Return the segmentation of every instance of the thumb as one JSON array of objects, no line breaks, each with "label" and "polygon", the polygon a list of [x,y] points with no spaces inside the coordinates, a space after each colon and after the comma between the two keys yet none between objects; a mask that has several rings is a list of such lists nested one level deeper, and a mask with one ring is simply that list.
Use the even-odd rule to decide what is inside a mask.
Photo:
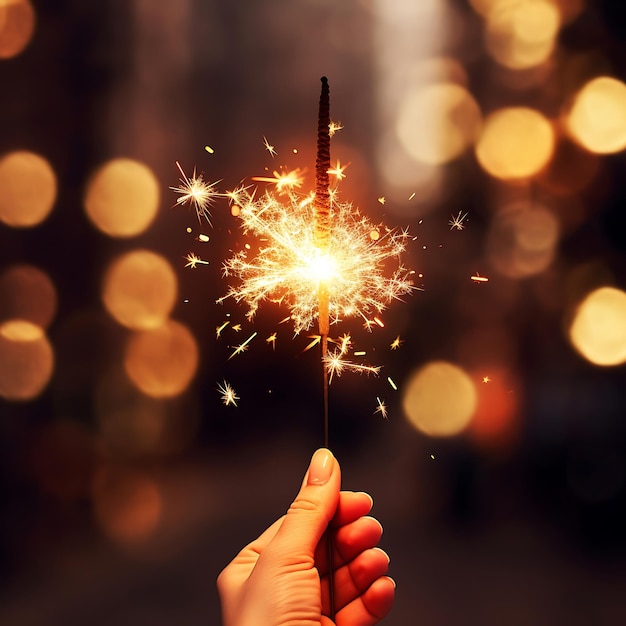
[{"label": "thumb", "polygon": [[289,555],[313,558],[316,547],[333,516],[338,506],[341,477],[339,463],[328,448],[320,448],[313,455],[299,492],[289,509],[273,541],[274,547]]}]

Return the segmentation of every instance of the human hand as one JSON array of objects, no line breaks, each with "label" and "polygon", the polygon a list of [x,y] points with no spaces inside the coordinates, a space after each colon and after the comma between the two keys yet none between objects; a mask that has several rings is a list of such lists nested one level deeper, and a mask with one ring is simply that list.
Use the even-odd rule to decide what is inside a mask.
[{"label": "human hand", "polygon": [[[366,493],[340,491],[341,476],[338,462],[328,449],[319,449],[313,456],[299,492],[286,515],[275,522],[257,539],[244,548],[220,574],[217,581],[222,607],[223,626],[373,626],[389,612],[394,601],[395,583],[386,574],[389,560],[385,552],[376,547],[382,535],[382,526],[373,518],[368,516],[373,501]],[[332,558],[335,622],[329,618],[330,610],[327,546],[325,532],[328,527],[332,538]]]}]

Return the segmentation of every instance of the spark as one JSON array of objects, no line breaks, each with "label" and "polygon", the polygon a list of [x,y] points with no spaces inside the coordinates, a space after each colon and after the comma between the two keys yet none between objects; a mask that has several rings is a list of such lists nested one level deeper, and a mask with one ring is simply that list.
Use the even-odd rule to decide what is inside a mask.
[{"label": "spark", "polygon": [[384,205],[386,201],[386,198],[383,196],[377,198],[378,202],[382,205]]},{"label": "spark", "polygon": [[207,145],[205,145],[205,150],[210,154],[214,154],[215,151],[214,150],[211,146]]},{"label": "spark", "polygon": [[272,348],[274,351],[276,342],[277,334],[278,333],[274,332],[267,338],[266,339],[266,343],[270,344],[271,342]]},{"label": "spark", "polygon": [[242,329],[241,324],[235,324],[232,326],[232,330],[235,332],[240,332]]},{"label": "spark", "polygon": [[373,320],[379,327],[384,328],[385,326],[384,322],[380,319],[378,317],[374,317],[374,320]]},{"label": "spark", "polygon": [[476,274],[470,277],[472,281],[480,283],[481,282],[488,282],[489,279],[487,277],[481,276],[477,271]]},{"label": "spark", "polygon": [[241,344],[237,346],[235,346],[233,351],[229,358],[229,360],[235,356],[242,353],[246,351],[250,342],[256,337],[258,333],[256,331]]},{"label": "spark", "polygon": [[305,352],[309,350],[319,344],[321,340],[321,335],[317,335],[309,337],[309,338],[313,340],[304,348],[303,352]]},{"label": "spark", "polygon": [[365,351],[356,351],[352,354],[354,354],[354,356],[364,356],[368,353]]},{"label": "spark", "polygon": [[188,261],[184,267],[189,267],[193,269],[199,264],[204,264],[208,266],[209,262],[202,259],[196,255],[192,252],[189,252],[184,258]]},{"label": "spark", "polygon": [[232,198],[241,209],[239,215],[244,233],[256,236],[259,245],[256,254],[244,247],[224,263],[223,274],[238,280],[218,302],[230,298],[248,305],[247,318],[252,319],[263,300],[288,305],[296,334],[311,327],[318,316],[318,294],[322,288],[328,293],[330,322],[358,315],[367,322],[369,314],[380,314],[391,301],[400,299],[414,289],[410,272],[399,260],[406,247],[409,231],[385,229],[379,239],[373,241],[370,234],[376,227],[348,203],[341,203],[331,199],[330,216],[332,227],[328,234],[328,244],[323,251],[317,244],[315,211],[310,195],[304,197],[289,190],[284,203],[268,191],[258,197],[255,192],[242,188]]},{"label": "spark", "polygon": [[327,170],[328,174],[336,177],[337,181],[343,180],[347,176],[344,172],[350,164],[350,162],[342,167],[338,159],[334,167]]},{"label": "spark", "polygon": [[489,376],[487,375],[482,378],[482,382],[485,383],[489,383],[491,380]]},{"label": "spark", "polygon": [[178,161],[175,162],[180,172],[181,176],[179,180],[180,184],[178,187],[170,187],[170,189],[180,194],[176,201],[177,205],[189,203],[194,207],[199,221],[204,217],[210,225],[210,215],[208,208],[213,204],[215,197],[222,195],[215,189],[218,181],[211,183],[204,181],[202,174],[196,174],[195,167],[191,177],[187,177]]},{"label": "spark", "polygon": [[332,382],[334,375],[340,376],[345,370],[362,373],[378,375],[381,368],[380,366],[372,366],[355,363],[344,359],[340,350],[335,350],[328,353],[323,359],[327,369],[329,377],[329,383]]},{"label": "spark", "polygon": [[206,243],[210,241],[210,239],[208,235],[203,234],[199,234],[197,238],[196,238],[198,242]]},{"label": "spark", "polygon": [[399,335],[391,342],[390,346],[391,350],[395,350],[399,348],[401,346],[400,345],[405,341],[401,339]]},{"label": "spark", "polygon": [[413,200],[416,195],[416,193],[414,192],[409,196],[408,200],[410,201]]},{"label": "spark", "polygon": [[386,419],[388,418],[388,413],[386,405],[384,401],[383,401],[378,397],[376,397],[377,403],[377,409],[376,407],[375,413],[380,413],[383,418]]},{"label": "spark", "polygon": [[329,131],[329,136],[332,138],[336,133],[337,132],[343,129],[341,122],[335,122],[331,120],[328,127]]},{"label": "spark", "polygon": [[457,216],[453,215],[451,219],[447,222],[450,226],[450,230],[454,229],[461,230],[465,229],[465,224],[463,223],[469,213],[467,212],[463,214],[460,210]]},{"label": "spark", "polygon": [[221,326],[216,327],[216,339],[220,339],[222,332],[230,323],[229,321],[225,321]]},{"label": "spark", "polygon": [[398,388],[396,384],[391,377],[387,377],[387,381],[394,391],[397,391]]},{"label": "spark", "polygon": [[[288,172],[283,172],[273,171],[273,177],[252,177],[252,180],[260,182],[265,182],[274,184],[278,193],[282,193],[283,191],[301,187],[303,180],[303,172],[298,168],[297,168]],[[229,197],[237,192],[237,191],[229,193]],[[237,196],[238,200],[241,196],[240,192]]]},{"label": "spark", "polygon": [[266,137],[264,135],[263,139],[265,148],[272,157],[273,157],[277,154],[275,149],[274,146],[270,145]]},{"label": "spark", "polygon": [[240,398],[235,392],[231,385],[226,381],[224,380],[223,384],[217,383],[217,390],[221,395],[221,400],[225,406],[232,405],[237,407],[237,402]]}]

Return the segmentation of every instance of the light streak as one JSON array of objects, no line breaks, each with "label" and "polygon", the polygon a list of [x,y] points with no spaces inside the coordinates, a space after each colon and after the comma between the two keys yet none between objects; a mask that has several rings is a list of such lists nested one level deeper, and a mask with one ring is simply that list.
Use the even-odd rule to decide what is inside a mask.
[{"label": "light streak", "polygon": [[213,203],[215,198],[221,195],[216,188],[218,181],[211,183],[204,181],[202,174],[197,175],[195,168],[191,177],[187,177],[178,161],[175,162],[180,172],[181,176],[179,180],[180,184],[178,187],[170,187],[170,189],[180,194],[176,201],[176,205],[191,204],[195,210],[200,223],[203,216],[210,225],[211,222],[209,208]]},{"label": "light streak", "polygon": [[336,133],[337,132],[343,129],[341,122],[338,122],[330,121],[328,128],[329,136],[332,138]]},{"label": "light streak", "polygon": [[399,348],[402,343],[405,342],[400,338],[399,334],[392,342],[390,345],[391,350],[395,350]]},{"label": "light streak", "polygon": [[266,338],[265,342],[272,345],[272,349],[275,350],[275,346],[277,335],[276,331],[270,335],[270,336]]},{"label": "light streak", "polygon": [[386,419],[388,418],[388,413],[386,405],[384,401],[382,401],[378,396],[376,397],[377,403],[377,407],[375,411],[375,413],[380,413],[383,418]]},{"label": "light streak", "polygon": [[394,391],[397,391],[398,388],[396,384],[391,377],[387,377],[387,381]]},{"label": "light streak", "polygon": [[335,351],[330,351],[323,357],[323,361],[327,369],[330,383],[335,375],[338,377],[345,371],[349,371],[361,373],[378,375],[381,368],[380,366],[372,366],[355,363],[344,359],[340,350],[333,350]]},{"label": "light streak", "polygon": [[[274,184],[278,193],[301,187],[303,182],[303,172],[298,168],[297,168],[288,172],[283,172],[273,171],[273,177],[262,177],[260,176],[252,177],[252,180],[259,182],[265,182]],[[241,197],[238,191],[242,190],[236,190],[233,192],[229,192],[229,197],[237,200],[238,205]]]},{"label": "light streak", "polygon": [[465,228],[465,224],[463,223],[469,213],[467,212],[463,214],[460,210],[457,216],[453,216],[448,222],[450,226],[450,230],[456,229],[460,231]]},{"label": "light streak", "polygon": [[272,158],[277,154],[275,148],[274,150],[274,146],[270,145],[266,137],[264,135],[263,140],[265,148],[272,157]]},{"label": "light streak", "polygon": [[230,323],[229,321],[225,321],[224,323],[216,328],[216,339],[220,339],[222,332]]},{"label": "light streak", "polygon": [[235,346],[233,351],[229,358],[229,360],[235,356],[244,352],[248,349],[249,343],[256,337],[258,333],[256,331],[241,344],[237,346]]},{"label": "light streak", "polygon": [[224,380],[223,384],[217,383],[217,389],[221,396],[222,401],[225,406],[232,405],[237,407],[237,402],[240,398],[228,382]]},{"label": "light streak", "polygon": [[190,252],[184,257],[187,261],[185,267],[195,268],[199,264],[209,265],[208,261],[203,260],[192,252]]},{"label": "light streak", "polygon": [[476,274],[470,277],[472,281],[480,283],[483,282],[488,282],[489,279],[487,277],[481,276],[477,271]]}]

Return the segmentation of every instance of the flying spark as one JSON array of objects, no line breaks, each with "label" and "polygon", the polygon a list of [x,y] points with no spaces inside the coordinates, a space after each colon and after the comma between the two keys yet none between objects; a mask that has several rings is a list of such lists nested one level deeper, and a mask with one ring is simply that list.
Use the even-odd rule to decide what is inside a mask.
[{"label": "flying spark", "polygon": [[470,277],[472,281],[479,283],[486,282],[488,282],[489,278],[482,276],[480,276],[478,272],[476,274]]},{"label": "flying spark", "polygon": [[327,173],[330,175],[335,176],[337,181],[343,180],[346,177],[345,170],[351,164],[349,163],[343,166],[342,167],[339,160],[337,160],[334,167],[327,170]]},{"label": "flying spark", "polygon": [[204,181],[202,173],[197,175],[195,168],[191,177],[187,177],[178,161],[175,162],[181,174],[179,187],[170,187],[170,189],[180,194],[176,201],[176,205],[190,204],[194,207],[199,221],[203,216],[210,225],[210,215],[209,208],[213,203],[215,198],[221,195],[216,188],[218,181],[211,183]]},{"label": "flying spark", "polygon": [[237,407],[237,402],[240,398],[239,397],[229,383],[224,380],[223,384],[217,383],[217,389],[221,396],[222,403],[226,406],[232,405]]},{"label": "flying spark", "polygon": [[376,397],[377,403],[377,409],[376,407],[375,413],[380,413],[383,418],[386,419],[388,418],[388,413],[386,405],[379,397]]},{"label": "flying spark", "polygon": [[272,349],[275,350],[275,346],[276,342],[277,334],[278,333],[274,332],[267,338],[266,339],[266,343],[270,344],[272,345]]},{"label": "flying spark", "polygon": [[224,323],[216,328],[216,339],[220,339],[222,332],[230,323],[229,321],[225,321]]},{"label": "flying spark", "polygon": [[343,129],[341,122],[336,122],[330,121],[328,128],[329,132],[329,136],[332,138],[337,132]]},{"label": "flying spark", "polygon": [[[298,168],[297,168],[288,172],[283,172],[273,171],[273,177],[252,177],[252,180],[260,182],[265,182],[274,184],[278,193],[301,187],[303,180],[303,172]],[[237,204],[239,204],[240,195],[242,191],[247,191],[244,189],[240,189],[228,193],[229,197],[237,200]],[[253,194],[250,197],[252,200]]]},{"label": "flying spark", "polygon": [[259,334],[255,331],[252,335],[241,344],[235,347],[232,353],[229,358],[229,360],[235,356],[244,352],[248,349],[249,343]]},{"label": "flying spark", "polygon": [[335,375],[339,377],[345,370],[354,372],[378,375],[381,368],[380,366],[372,366],[355,363],[344,359],[340,350],[334,350],[323,357],[323,361],[327,369],[330,383]]},{"label": "flying spark", "polygon": [[184,257],[187,261],[185,267],[195,268],[199,264],[209,265],[208,261],[203,260],[192,252],[190,252]]},{"label": "flying spark", "polygon": [[450,226],[450,230],[456,229],[460,231],[465,228],[465,224],[463,223],[469,213],[467,212],[463,214],[460,210],[457,216],[453,216],[448,222]]},{"label": "flying spark", "polygon": [[399,334],[392,342],[390,345],[391,350],[395,350],[399,348],[402,343],[405,342],[400,338]]},{"label": "flying spark", "polygon": [[387,381],[394,391],[397,391],[398,388],[396,384],[391,377],[387,377]]},{"label": "flying spark", "polygon": [[275,149],[274,146],[270,145],[266,137],[264,135],[263,139],[265,148],[272,157],[273,157],[277,154]]}]

